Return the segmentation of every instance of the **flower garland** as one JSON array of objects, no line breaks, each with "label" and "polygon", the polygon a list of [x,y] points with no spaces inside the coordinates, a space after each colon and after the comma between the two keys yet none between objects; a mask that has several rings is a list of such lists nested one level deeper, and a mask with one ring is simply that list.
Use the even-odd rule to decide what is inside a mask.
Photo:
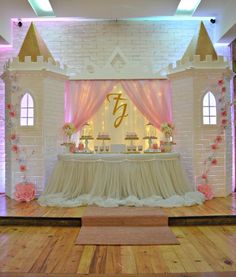
[{"label": "flower garland", "polygon": [[[23,174],[22,178],[22,182],[16,184],[15,191],[14,195],[16,200],[21,201],[29,201],[34,199],[36,190],[35,185],[28,180],[27,175],[27,162],[30,157],[35,154],[35,150],[33,150],[28,154],[25,148],[21,146],[20,142],[20,138],[15,131],[17,122],[17,110],[19,110],[19,104],[23,95],[20,95],[18,98],[17,104],[14,105],[10,103],[6,104],[6,111],[8,116],[7,119],[0,118],[2,121],[5,121],[6,127],[10,128],[11,132],[8,138],[11,143],[11,150],[15,155],[18,166],[19,171]],[[19,86],[17,84],[16,76],[11,74],[10,78],[12,82],[11,93],[15,93],[20,90]]]},{"label": "flower garland", "polygon": [[162,124],[161,127],[161,131],[164,133],[165,137],[171,137],[173,135],[174,125],[172,123],[166,122]]},{"label": "flower garland", "polygon": [[64,132],[64,133],[69,139],[70,140],[72,135],[77,132],[77,131],[73,123],[65,123],[62,128]]},{"label": "flower garland", "polygon": [[220,146],[223,141],[223,137],[224,131],[227,127],[229,123],[228,120],[228,110],[231,104],[227,101],[225,96],[226,92],[226,88],[223,79],[222,79],[218,81],[218,86],[220,91],[220,95],[218,101],[220,105],[220,119],[219,117],[220,124],[216,135],[211,145],[210,146],[210,152],[208,156],[204,161],[204,167],[201,176],[202,181],[203,179],[203,184],[199,184],[197,187],[198,191],[202,192],[208,200],[213,198],[213,194],[212,189],[208,183],[208,176],[212,166],[216,166],[218,164],[218,160],[216,158],[216,153]]}]

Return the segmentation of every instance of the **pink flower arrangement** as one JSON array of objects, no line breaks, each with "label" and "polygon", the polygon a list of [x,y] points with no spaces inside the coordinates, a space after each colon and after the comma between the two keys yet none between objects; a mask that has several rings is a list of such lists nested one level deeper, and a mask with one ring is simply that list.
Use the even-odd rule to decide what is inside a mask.
[{"label": "pink flower arrangement", "polygon": [[172,123],[166,122],[161,125],[161,130],[164,134],[166,136],[172,136],[174,128],[174,125]]},{"label": "pink flower arrangement", "polygon": [[205,195],[203,196],[205,196],[207,200],[211,200],[214,196],[214,195],[211,188],[208,184],[199,184],[197,188],[197,190],[203,194]]},{"label": "pink flower arrangement", "polygon": [[21,165],[20,164],[19,169],[21,172],[25,172],[27,168],[26,167],[25,165]]},{"label": "pink flower arrangement", "polygon": [[24,202],[28,202],[34,199],[35,197],[36,189],[34,184],[32,183],[22,182],[24,183],[18,183],[15,188],[14,199],[17,201]]},{"label": "pink flower arrangement", "polygon": [[71,138],[72,134],[76,133],[77,130],[76,129],[73,123],[65,123],[62,128],[64,132],[67,137]]}]

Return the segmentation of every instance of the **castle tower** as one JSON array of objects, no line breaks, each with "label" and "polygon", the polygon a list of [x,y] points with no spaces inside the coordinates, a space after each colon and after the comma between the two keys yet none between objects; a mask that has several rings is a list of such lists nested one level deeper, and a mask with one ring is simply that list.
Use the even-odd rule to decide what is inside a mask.
[{"label": "castle tower", "polygon": [[[220,91],[218,85],[218,80],[225,76],[226,95],[227,101],[230,101],[229,77],[229,73],[228,62],[224,61],[223,57],[217,56],[216,52],[208,35],[203,23],[201,23],[197,32],[183,56],[181,60],[177,62],[175,67],[169,65],[168,76],[172,83],[173,96],[172,94],[173,114],[174,122],[176,126],[176,133],[175,138],[176,144],[176,150],[181,153],[183,165],[192,184],[196,185],[202,182],[201,176],[204,168],[204,160],[209,157],[211,160],[211,146],[214,142],[219,130],[220,119],[219,100],[218,92]],[[212,185],[215,196],[226,196],[232,192],[232,148],[231,127],[229,122],[228,128],[222,134],[223,141],[213,157],[217,159],[217,165],[211,166],[208,176],[208,182]],[[228,121],[231,122],[231,118],[228,114]],[[216,106],[216,108],[211,108],[211,106]]]},{"label": "castle tower", "polygon": [[[37,31],[35,26],[31,24],[18,56],[6,64],[2,78],[5,83],[5,98],[6,103],[16,114],[12,121],[9,111],[6,108],[6,153],[6,193],[9,197],[13,197],[15,185],[23,180],[23,176],[26,175],[28,180],[36,184],[38,192],[42,191],[47,179],[50,174],[58,152],[58,148],[62,140],[61,135],[61,128],[64,122],[64,85],[67,78],[66,73],[66,68],[61,68],[60,64],[54,60],[45,43]],[[9,139],[14,133],[17,139]],[[22,165],[26,167],[26,172],[24,172]]]}]

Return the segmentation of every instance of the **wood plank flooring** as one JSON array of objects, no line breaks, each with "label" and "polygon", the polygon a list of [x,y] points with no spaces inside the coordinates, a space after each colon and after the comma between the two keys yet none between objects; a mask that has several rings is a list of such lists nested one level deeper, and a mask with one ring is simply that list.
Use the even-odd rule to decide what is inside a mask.
[{"label": "wood plank flooring", "polygon": [[181,245],[149,246],[82,246],[73,244],[79,232],[79,228],[71,227],[2,227],[0,229],[0,272],[59,273],[102,274],[127,274],[156,273],[208,272],[236,271],[236,226],[192,227],[171,227]]},{"label": "wood plank flooring", "polygon": [[[57,207],[42,207],[35,201],[28,203],[19,203],[3,195],[0,195],[0,216],[29,217],[64,217],[80,218],[83,214],[86,208],[86,207],[63,208]],[[212,200],[206,202],[202,205],[197,205],[190,207],[188,207],[162,208],[169,217],[190,216],[198,216],[221,215],[236,215],[236,193],[224,198],[216,198]]]}]

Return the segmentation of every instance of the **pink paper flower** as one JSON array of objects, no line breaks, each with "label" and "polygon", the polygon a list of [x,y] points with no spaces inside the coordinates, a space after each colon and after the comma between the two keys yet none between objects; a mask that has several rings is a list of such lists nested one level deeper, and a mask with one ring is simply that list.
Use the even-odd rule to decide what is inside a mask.
[{"label": "pink paper flower", "polygon": [[216,159],[212,159],[211,162],[212,165],[217,165],[217,160]]},{"label": "pink paper flower", "polygon": [[14,111],[10,111],[9,113],[10,117],[15,117],[16,116],[16,112]]},{"label": "pink paper flower", "polygon": [[211,147],[212,150],[217,150],[218,147],[217,144],[212,144]]},{"label": "pink paper flower", "polygon": [[224,87],[222,87],[221,90],[222,93],[225,93],[226,92],[226,88]]},{"label": "pink paper flower", "polygon": [[223,139],[222,138],[221,136],[217,136],[215,140],[216,143],[221,143]]},{"label": "pink paper flower", "polygon": [[221,116],[225,117],[226,115],[227,117],[227,111],[222,111],[221,114]]},{"label": "pink paper flower", "polygon": [[24,165],[20,165],[19,168],[21,172],[25,172],[26,170],[26,166]]},{"label": "pink paper flower", "polygon": [[16,134],[11,134],[10,138],[11,140],[15,140],[16,138]]},{"label": "pink paper flower", "polygon": [[9,111],[10,110],[12,109],[12,105],[11,104],[7,104],[6,107]]},{"label": "pink paper flower", "polygon": [[19,151],[19,147],[16,145],[12,145],[12,146],[11,150],[16,153],[20,152]]},{"label": "pink paper flower", "polygon": [[226,126],[228,122],[227,119],[222,119],[221,124],[223,125],[221,126]]},{"label": "pink paper flower", "polygon": [[27,183],[18,183],[15,188],[14,199],[17,201],[24,202],[28,202],[34,199],[35,197],[36,189],[34,184],[33,183],[29,183],[25,182]]},{"label": "pink paper flower", "polygon": [[214,196],[212,190],[210,186],[206,184],[199,184],[197,188],[198,191],[204,194],[207,200],[211,200]]}]

